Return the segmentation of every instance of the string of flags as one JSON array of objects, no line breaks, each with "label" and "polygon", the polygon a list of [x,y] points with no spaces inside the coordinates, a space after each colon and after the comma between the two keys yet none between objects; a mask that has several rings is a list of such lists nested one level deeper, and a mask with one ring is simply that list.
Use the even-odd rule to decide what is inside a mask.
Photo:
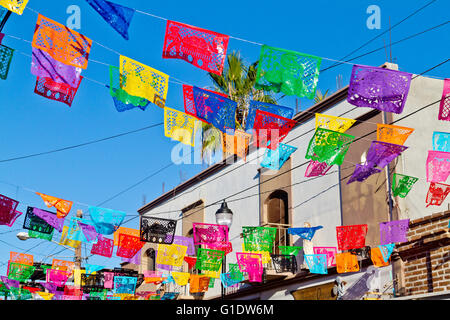
[{"label": "string of flags", "polygon": [[[327,274],[330,267],[335,267],[338,273],[358,272],[360,267],[358,257],[370,258],[375,267],[388,266],[396,243],[407,241],[409,220],[392,221],[380,223],[380,246],[372,248],[365,245],[368,225],[336,226],[337,247],[314,247],[311,253],[298,246],[279,246],[279,254],[273,254],[277,229],[266,227],[242,227],[243,243],[241,251],[235,252],[237,264],[228,264],[228,272],[221,272],[225,256],[233,253],[227,227],[211,224],[193,223],[193,238],[175,236],[177,220],[142,217],[139,230],[121,227],[126,214],[120,211],[89,206],[89,219],[69,217],[73,202],[38,192],[47,208],[53,208],[56,213],[29,206],[24,216],[23,227],[30,237],[51,241],[55,230],[62,234],[58,244],[78,248],[84,243],[91,244],[91,254],[111,258],[116,250],[116,257],[139,264],[144,244],[156,244],[155,259],[158,271],[147,271],[141,274],[121,269],[103,273],[104,266],[85,264],[85,270],[77,269],[73,262],[54,259],[51,266],[42,266],[46,281],[39,286],[22,286],[37,270],[31,254],[11,252],[6,276],[1,276],[0,293],[23,301],[38,296],[45,300],[135,300],[141,298],[152,300],[176,299],[180,292],[152,292],[140,293],[135,290],[143,283],[189,285],[190,293],[207,292],[218,278],[225,287],[233,287],[244,281],[263,282],[265,265],[272,263],[277,273],[298,272],[297,256],[302,252],[307,269],[312,273]],[[267,149],[261,166],[279,171],[298,148],[281,143],[296,125],[293,108],[251,100],[240,128],[235,127],[238,103],[225,94],[183,84],[184,112],[166,107],[170,75],[120,54],[119,67],[109,66],[109,90],[117,111],[122,112],[137,108],[145,111],[151,102],[164,110],[165,136],[191,146],[195,146],[195,134],[200,122],[208,123],[222,132],[223,150],[245,160],[252,140],[255,147]],[[36,78],[35,94],[71,106],[81,83],[83,70],[87,69],[93,41],[85,36],[38,13],[32,44],[31,72]],[[254,89],[313,99],[316,95],[322,58],[289,50],[262,45]],[[403,114],[413,77],[410,73],[369,66],[353,65],[347,100],[351,105],[399,114]],[[164,59],[179,59],[207,72],[222,75],[230,36],[168,20],[162,55]],[[305,158],[310,161],[305,177],[323,176],[335,165],[340,166],[356,137],[346,133],[357,120],[320,114],[316,114],[316,131],[309,144]],[[378,123],[377,137],[368,150],[365,163],[355,165],[355,171],[347,183],[362,182],[383,169],[409,148],[403,145],[415,129]],[[450,192],[450,185],[445,184],[450,172],[450,133],[435,131],[426,163],[426,176],[430,187],[426,199],[426,205],[440,206]],[[124,39],[129,40],[128,29],[136,10],[107,1],[86,0]],[[16,211],[19,201],[0,195],[0,225],[11,227],[23,213]],[[0,0],[0,32],[12,12],[21,15],[27,4],[28,0]],[[405,198],[419,179],[398,173],[393,176],[392,191],[394,195]],[[4,34],[0,33],[0,79],[7,80],[15,50],[2,44]],[[446,79],[437,119],[450,122],[450,79]],[[303,228],[289,228],[288,233],[310,242],[322,226]],[[183,263],[188,265],[188,272],[183,272]]]}]

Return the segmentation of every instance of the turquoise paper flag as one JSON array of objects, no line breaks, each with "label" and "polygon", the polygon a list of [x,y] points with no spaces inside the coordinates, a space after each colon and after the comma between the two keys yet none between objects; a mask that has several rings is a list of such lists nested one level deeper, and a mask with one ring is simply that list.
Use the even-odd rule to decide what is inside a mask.
[{"label": "turquoise paper flag", "polygon": [[104,266],[96,265],[86,264],[85,268],[86,272],[86,275],[90,275],[95,272],[99,271],[105,268]]}]

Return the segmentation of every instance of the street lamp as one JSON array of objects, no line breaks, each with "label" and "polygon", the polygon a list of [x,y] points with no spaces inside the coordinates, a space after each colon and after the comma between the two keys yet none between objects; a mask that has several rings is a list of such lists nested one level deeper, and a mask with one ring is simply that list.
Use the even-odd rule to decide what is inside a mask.
[{"label": "street lamp", "polygon": [[[225,200],[224,201],[218,211],[217,209],[216,216],[216,222],[218,225],[222,225],[227,226],[229,232],[233,221],[233,212],[229,209]],[[224,252],[224,255],[222,265],[222,273],[226,273],[226,256]],[[225,288],[222,282],[221,283],[221,292],[222,300],[226,299],[225,298]]]},{"label": "street lamp", "polygon": [[[24,241],[31,239],[35,239],[27,235],[29,234],[25,232],[21,232],[16,235],[16,236],[19,240]],[[54,243],[74,252],[75,252],[75,249],[62,245],[56,241],[50,240],[50,242]]]}]

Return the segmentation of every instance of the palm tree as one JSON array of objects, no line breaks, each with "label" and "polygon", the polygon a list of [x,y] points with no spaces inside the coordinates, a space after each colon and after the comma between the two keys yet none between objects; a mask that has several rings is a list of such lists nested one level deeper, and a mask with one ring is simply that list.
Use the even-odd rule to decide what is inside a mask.
[{"label": "palm tree", "polygon": [[[221,76],[213,73],[208,74],[213,83],[215,91],[227,94],[230,99],[237,102],[236,121],[236,129],[243,129],[245,126],[245,121],[250,100],[276,104],[276,99],[266,91],[262,90],[257,90],[253,87],[255,86],[258,61],[248,66],[246,66],[239,52],[234,51],[227,56],[227,63]],[[202,141],[203,141],[201,153],[203,158],[207,151],[214,153],[217,148],[221,145],[222,132],[210,124],[202,123]]]}]

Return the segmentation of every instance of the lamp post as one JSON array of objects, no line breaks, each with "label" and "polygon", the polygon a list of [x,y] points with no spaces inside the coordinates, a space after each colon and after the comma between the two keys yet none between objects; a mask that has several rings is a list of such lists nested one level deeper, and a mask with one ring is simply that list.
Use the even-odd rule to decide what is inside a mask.
[{"label": "lamp post", "polygon": [[[225,200],[224,201],[218,211],[217,209],[216,216],[216,223],[219,225],[227,226],[229,232],[233,219],[233,212],[229,209]],[[226,273],[226,254],[224,253],[222,264],[222,273]],[[221,295],[223,301],[225,298],[225,288],[222,282],[221,283]]]}]

